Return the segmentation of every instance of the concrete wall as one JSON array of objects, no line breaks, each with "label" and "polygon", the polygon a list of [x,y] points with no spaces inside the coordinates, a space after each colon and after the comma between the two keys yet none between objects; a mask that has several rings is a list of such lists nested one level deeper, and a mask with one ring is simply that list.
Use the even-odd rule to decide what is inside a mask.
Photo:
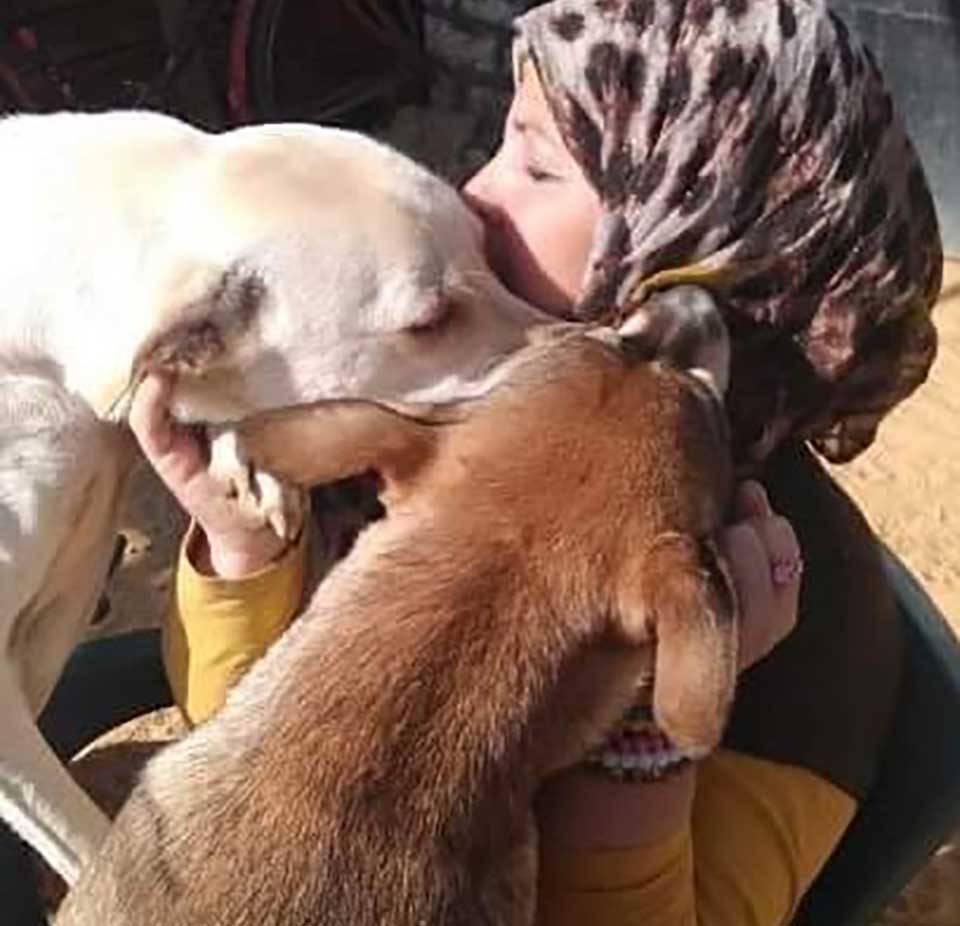
[{"label": "concrete wall", "polygon": [[[960,0],[831,0],[832,5],[875,51],[904,114],[931,180],[948,249],[960,256]],[[424,0],[427,44],[440,66],[434,98],[435,112],[430,115],[406,114],[394,131],[397,141],[457,180],[482,161],[496,141],[509,89],[510,19],[532,4],[526,0]]]},{"label": "concrete wall", "polygon": [[946,247],[953,254],[960,255],[960,0],[833,0],[833,6],[850,23],[876,55],[903,113],[927,171],[937,204]]},{"label": "concrete wall", "polygon": [[404,110],[387,134],[389,140],[458,182],[485,161],[497,143],[511,90],[510,59],[512,18],[533,4],[527,0],[423,0],[425,41],[436,64],[436,77],[429,108]]}]

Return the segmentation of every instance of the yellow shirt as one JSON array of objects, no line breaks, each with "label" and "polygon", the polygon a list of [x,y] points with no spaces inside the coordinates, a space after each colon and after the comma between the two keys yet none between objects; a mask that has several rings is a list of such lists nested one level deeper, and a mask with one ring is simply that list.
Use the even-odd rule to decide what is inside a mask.
[{"label": "yellow shirt", "polygon": [[[538,898],[538,926],[782,926],[788,924],[797,904],[851,820],[856,808],[853,798],[806,770],[722,750],[700,763],[691,824],[658,844],[626,849],[581,851],[541,844]],[[196,535],[192,530],[185,540],[177,575],[175,600],[164,633],[164,659],[176,701],[190,722],[197,724],[218,710],[229,688],[289,625],[299,608],[305,573],[306,539],[262,571],[244,579],[227,581],[202,575],[192,566],[189,554]]]}]

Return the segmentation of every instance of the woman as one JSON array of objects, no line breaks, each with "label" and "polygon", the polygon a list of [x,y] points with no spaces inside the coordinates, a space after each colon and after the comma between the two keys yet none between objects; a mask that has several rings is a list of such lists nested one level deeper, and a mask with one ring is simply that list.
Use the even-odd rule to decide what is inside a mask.
[{"label": "woman", "polygon": [[[896,692],[898,644],[894,612],[868,528],[803,447],[808,440],[832,460],[847,460],[869,444],[883,415],[923,380],[936,350],[929,312],[939,288],[941,260],[936,220],[923,174],[871,59],[817,0],[556,0],[518,20],[515,97],[499,152],[463,191],[487,227],[490,261],[512,290],[562,317],[616,321],[642,307],[648,293],[691,282],[709,289],[722,306],[735,344],[729,407],[738,462],[745,477],[736,505],[739,521],[721,538],[742,600],[741,637],[745,671],[725,748],[697,766],[673,764],[657,781],[622,782],[626,741],[616,730],[607,748],[544,786],[537,806],[542,839],[540,922],[775,924],[789,922],[804,892],[839,839],[871,780]],[[145,452],[193,518],[178,577],[178,608],[167,635],[167,662],[180,702],[195,721],[217,708],[227,687],[288,623],[300,597],[304,543],[286,551],[268,531],[251,529],[222,501],[188,435],[172,428],[163,414],[167,383],[151,379],[139,390],[132,420]],[[789,522],[775,515],[760,482],[796,529],[807,560],[798,629],[766,659],[761,659],[790,631],[797,608],[800,554]]]}]

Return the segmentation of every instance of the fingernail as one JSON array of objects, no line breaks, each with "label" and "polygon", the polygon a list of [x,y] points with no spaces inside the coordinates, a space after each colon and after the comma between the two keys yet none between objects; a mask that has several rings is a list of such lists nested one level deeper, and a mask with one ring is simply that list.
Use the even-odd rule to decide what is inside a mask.
[{"label": "fingernail", "polygon": [[742,488],[742,498],[744,503],[754,515],[765,515],[772,514],[772,509],[766,492],[761,484],[755,481],[751,481],[744,484]]}]

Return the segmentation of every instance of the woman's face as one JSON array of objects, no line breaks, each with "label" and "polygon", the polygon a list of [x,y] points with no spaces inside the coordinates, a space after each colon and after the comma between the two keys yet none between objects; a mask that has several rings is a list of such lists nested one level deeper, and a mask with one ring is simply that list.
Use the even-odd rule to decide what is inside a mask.
[{"label": "woman's face", "polygon": [[506,120],[503,141],[497,153],[463,188],[464,199],[485,223],[487,257],[494,271],[514,294],[555,315],[569,315],[583,282],[596,223],[601,213],[600,199],[563,142],[533,67],[526,67]]}]

